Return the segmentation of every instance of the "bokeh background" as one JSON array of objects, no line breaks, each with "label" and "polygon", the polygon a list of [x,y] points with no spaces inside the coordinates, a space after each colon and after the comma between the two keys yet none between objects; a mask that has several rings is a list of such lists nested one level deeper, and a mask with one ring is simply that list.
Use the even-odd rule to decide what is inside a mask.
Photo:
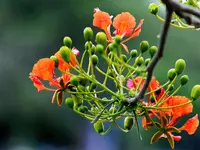
[{"label": "bokeh background", "polygon": [[[51,99],[52,93],[44,91],[38,93],[32,84],[28,77],[34,63],[39,59],[43,57],[47,57],[55,53],[62,44],[63,37],[67,35],[73,39],[73,45],[81,51],[84,49],[84,41],[82,33],[85,26],[92,26],[93,12],[93,8],[98,7],[103,10],[115,15],[123,11],[127,11],[134,15],[138,22],[143,17],[145,20],[142,30],[141,35],[127,44],[131,48],[137,48],[141,40],[148,40],[151,45],[157,45],[160,31],[162,23],[158,21],[155,17],[148,12],[148,6],[151,1],[131,0],[0,0],[0,97],[0,149],[3,150],[97,150],[148,150],[170,149],[169,145],[166,139],[161,140],[152,145],[148,144],[154,131],[147,132],[142,128],[143,141],[139,140],[136,128],[127,133],[123,133],[115,128],[108,135],[104,136],[98,135],[93,129],[93,124],[74,113],[65,106],[59,107],[55,104],[51,104]],[[190,82],[178,93],[190,96],[190,89],[196,84],[200,83],[200,72],[199,68],[200,64],[200,52],[199,31],[179,29],[171,27],[166,47],[165,56],[158,65],[155,74],[158,80],[165,82],[167,79],[167,71],[174,66],[176,59],[181,58],[187,60],[187,68],[184,73],[190,76]],[[184,131],[182,140],[176,144],[176,150],[183,150],[181,149],[194,150],[199,148],[200,130],[197,130],[196,134],[192,136],[188,136]],[[194,113],[200,113],[200,101],[194,102]]]}]

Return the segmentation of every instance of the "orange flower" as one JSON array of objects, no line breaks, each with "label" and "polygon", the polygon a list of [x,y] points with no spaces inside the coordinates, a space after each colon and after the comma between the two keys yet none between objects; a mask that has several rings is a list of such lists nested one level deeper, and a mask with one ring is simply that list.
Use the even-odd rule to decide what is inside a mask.
[{"label": "orange flower", "polygon": [[198,114],[196,114],[196,115],[188,120],[180,129],[180,130],[184,130],[188,132],[189,135],[190,133],[190,135],[195,133],[197,129],[197,128],[199,125]]},{"label": "orange flower", "polygon": [[35,64],[31,73],[31,76],[34,76],[43,80],[46,80],[51,81],[53,79],[54,69],[54,61],[48,58],[44,58],[42,59],[41,59]]},{"label": "orange flower", "polygon": [[122,12],[124,13],[119,14],[115,17],[113,22],[113,26],[116,30],[115,34],[122,36],[131,36],[132,33],[135,26],[136,26],[136,22],[134,16],[133,17],[130,13],[126,12]]},{"label": "orange flower", "polygon": [[93,26],[103,29],[105,32],[109,26],[110,26],[112,22],[111,20],[111,16],[107,13],[102,11],[97,8],[95,10],[93,22]]}]

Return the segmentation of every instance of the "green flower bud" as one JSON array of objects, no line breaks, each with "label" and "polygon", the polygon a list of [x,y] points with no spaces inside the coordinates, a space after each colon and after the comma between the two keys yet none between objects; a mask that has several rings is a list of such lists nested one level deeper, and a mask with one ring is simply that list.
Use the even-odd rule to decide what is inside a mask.
[{"label": "green flower bud", "polygon": [[70,60],[70,55],[71,51],[68,47],[64,46],[62,46],[59,51],[61,56],[64,61],[68,63]]},{"label": "green flower bud", "polygon": [[83,104],[83,100],[75,95],[73,93],[71,96],[73,100],[75,105],[77,106],[81,106]]},{"label": "green flower bud", "polygon": [[98,84],[92,83],[91,83],[89,87],[89,91],[94,91],[92,90],[96,89],[97,85]]},{"label": "green flower bud", "polygon": [[103,45],[99,44],[96,45],[96,50],[99,54],[103,54],[104,53],[104,49]]},{"label": "green flower bud", "polygon": [[173,85],[168,85],[169,91],[172,91],[174,89],[174,85],[172,84]]},{"label": "green flower bud", "polygon": [[74,75],[75,76],[71,77],[70,82],[72,85],[77,86],[78,86],[79,82],[78,81],[78,77]]},{"label": "green flower bud", "polygon": [[91,41],[87,41],[85,44],[85,50],[89,50],[92,46],[92,42]]},{"label": "green flower bud", "polygon": [[64,45],[70,48],[71,48],[72,44],[72,41],[70,37],[66,36],[65,38],[64,36],[63,43]]},{"label": "green flower bud", "polygon": [[195,85],[192,89],[191,94],[192,100],[197,100],[200,96],[200,85]]},{"label": "green flower bud", "polygon": [[142,57],[137,57],[135,60],[136,65],[141,66],[143,63],[144,65],[144,58]]},{"label": "green flower bud", "polygon": [[168,73],[168,79],[171,81],[174,79],[177,74],[174,68],[173,68],[169,70]]},{"label": "green flower bud", "polygon": [[148,41],[142,41],[140,44],[140,50],[143,54],[145,52],[149,49],[149,45]]},{"label": "green flower bud", "polygon": [[138,52],[137,51],[136,49],[132,50],[131,49],[130,56],[131,58],[135,58],[136,57]]},{"label": "green flower bud", "polygon": [[65,103],[69,108],[73,109],[74,105],[74,102],[72,98],[67,98],[65,99]]},{"label": "green flower bud", "polygon": [[78,77],[79,84],[83,86],[85,86],[87,84],[88,80],[84,77],[80,75]]},{"label": "green flower bud", "polygon": [[133,127],[134,120],[133,117],[126,117],[124,121],[124,129],[129,130]]},{"label": "green flower bud", "polygon": [[159,8],[158,4],[152,3],[149,5],[149,12],[154,15],[156,15],[159,9]]},{"label": "green flower bud", "polygon": [[84,113],[88,111],[88,107],[86,106],[80,106],[78,109],[79,112]]},{"label": "green flower bud", "polygon": [[121,60],[126,63],[127,61],[127,56],[123,54],[120,56],[120,58]]},{"label": "green flower bud", "polygon": [[95,67],[97,65],[99,60],[97,55],[93,54],[95,55],[92,55],[92,63]]},{"label": "green flower bud", "polygon": [[148,57],[145,61],[145,66],[148,66],[149,62],[150,64],[151,59],[149,58]]},{"label": "green flower bud", "polygon": [[104,127],[103,122],[99,120],[99,122],[98,120],[95,124],[94,122],[94,126],[93,124],[95,130],[97,133],[101,133],[104,132]]},{"label": "green flower bud", "polygon": [[103,45],[104,47],[104,49],[107,45],[107,37],[105,33],[103,32],[98,32],[96,35],[96,43],[99,44]]},{"label": "green flower bud", "polygon": [[53,55],[54,56],[52,56],[49,58],[55,62],[55,67],[58,67],[58,64],[59,62],[57,57]]},{"label": "green flower bud", "polygon": [[90,27],[86,27],[83,32],[84,37],[86,41],[91,41],[93,36],[93,31]]},{"label": "green flower bud", "polygon": [[93,44],[92,47],[91,46],[90,51],[92,55],[95,54],[96,50],[96,48]]},{"label": "green flower bud", "polygon": [[151,46],[149,49],[149,53],[151,57],[152,59],[153,57],[158,50],[157,46]]},{"label": "green flower bud", "polygon": [[184,60],[182,59],[180,59],[176,61],[175,65],[175,69],[177,73],[177,74],[181,74],[184,70],[186,66],[186,64]]},{"label": "green flower bud", "polygon": [[187,83],[189,79],[188,75],[183,75],[182,77],[181,75],[180,81],[182,86],[186,84]]},{"label": "green flower bud", "polygon": [[116,35],[114,39],[115,41],[115,43],[119,44],[123,41],[122,40],[121,36],[117,35]]}]

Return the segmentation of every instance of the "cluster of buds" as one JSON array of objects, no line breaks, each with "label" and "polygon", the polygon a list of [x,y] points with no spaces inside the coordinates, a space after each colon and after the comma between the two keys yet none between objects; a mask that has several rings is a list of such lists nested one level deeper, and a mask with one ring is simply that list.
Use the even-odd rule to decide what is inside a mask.
[{"label": "cluster of buds", "polygon": [[[185,21],[181,18],[181,16],[174,12],[173,14],[173,18],[170,23],[170,25],[171,25],[177,28],[186,29],[199,29],[199,26],[192,25],[189,23]],[[156,18],[162,22],[163,22],[166,20],[159,15],[159,11],[164,4],[161,1],[159,4],[155,3],[151,3],[149,6],[149,12],[154,15],[156,16]],[[200,10],[200,4],[199,0],[179,0],[181,4],[182,3],[186,5],[191,6],[195,8]]]},{"label": "cluster of buds", "polygon": [[[174,67],[168,71],[168,81],[162,85],[153,77],[147,89],[144,99],[139,100],[134,103],[130,103],[129,100],[137,95],[143,86],[147,76],[147,68],[158,51],[157,47],[148,43],[148,41],[142,41],[138,48],[129,50],[125,43],[133,38],[137,37],[141,31],[141,27],[144,20],[140,21],[138,26],[135,29],[136,23],[135,18],[130,13],[126,12],[119,14],[114,18],[112,24],[112,17],[108,13],[96,8],[94,14],[93,25],[103,30],[95,35],[91,27],[86,27],[82,33],[86,41],[82,55],[80,59],[77,58],[80,52],[76,48],[72,48],[72,41],[70,37],[65,37],[63,41],[63,45],[54,55],[49,58],[42,58],[35,64],[29,77],[39,91],[46,90],[54,92],[52,99],[52,104],[56,99],[60,107],[63,103],[75,112],[93,123],[95,131],[103,135],[107,134],[114,125],[122,131],[127,133],[135,124],[139,132],[138,117],[143,117],[142,123],[143,127],[147,130],[152,127],[159,129],[151,138],[151,144],[162,137],[167,138],[172,148],[174,148],[174,140],[178,141],[182,137],[173,135],[172,132],[179,133],[184,130],[190,134],[194,134],[199,124],[198,114],[191,118],[180,128],[175,127],[180,118],[193,111],[193,107],[192,102],[200,97],[200,84],[193,87],[191,94],[191,100],[183,96],[174,96],[178,91],[182,87],[187,83],[189,79],[187,75],[181,75],[186,66],[184,59],[177,60]],[[174,84],[180,76],[180,85],[176,88]],[[122,126],[117,123],[119,119],[124,119],[124,125]],[[50,86],[45,86],[42,80],[47,80]],[[104,123],[109,124],[108,128],[104,129]],[[113,34],[111,34],[112,26],[113,24]],[[109,88],[110,83],[114,88]],[[66,98],[62,97],[65,93]],[[87,67],[84,67],[86,63]]]}]

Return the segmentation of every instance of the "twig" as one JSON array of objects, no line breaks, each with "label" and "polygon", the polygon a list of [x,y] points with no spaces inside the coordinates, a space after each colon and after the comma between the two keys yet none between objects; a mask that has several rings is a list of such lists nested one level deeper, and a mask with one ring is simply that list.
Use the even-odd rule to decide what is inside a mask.
[{"label": "twig", "polygon": [[127,99],[127,102],[130,104],[132,104],[143,98],[146,90],[148,87],[152,77],[153,71],[157,63],[161,58],[163,55],[163,53],[166,41],[167,35],[169,29],[170,23],[172,16],[172,11],[173,13],[172,9],[168,8],[167,7],[166,19],[164,23],[164,25],[161,33],[161,37],[159,45],[158,51],[154,56],[152,60],[148,66],[147,67],[147,73],[148,71],[147,79],[146,79],[144,84],[141,90],[135,97]]}]

